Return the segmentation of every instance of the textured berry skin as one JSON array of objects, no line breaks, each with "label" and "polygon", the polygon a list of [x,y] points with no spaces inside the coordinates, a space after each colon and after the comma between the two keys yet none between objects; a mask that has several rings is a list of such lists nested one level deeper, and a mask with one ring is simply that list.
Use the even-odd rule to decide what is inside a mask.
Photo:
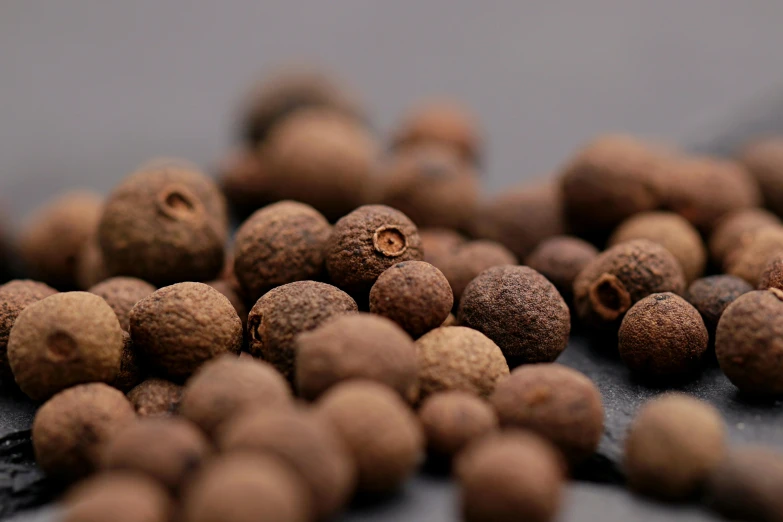
[{"label": "textured berry skin", "polygon": [[567,302],[571,302],[573,295],[573,283],[579,274],[600,252],[591,244],[578,238],[569,236],[554,236],[541,242],[526,259],[524,264],[544,275],[548,280],[552,282]]},{"label": "textured berry skin", "polygon": [[689,286],[685,296],[689,303],[699,311],[713,341],[719,319],[727,307],[738,297],[753,290],[752,286],[738,277],[729,275],[716,275],[702,278],[695,281]]},{"label": "textured berry skin", "polygon": [[457,454],[472,442],[498,429],[498,420],[497,415],[490,404],[471,393],[455,390],[436,393],[424,400],[418,414],[430,450],[439,455],[452,456]]},{"label": "textured berry skin", "polygon": [[455,303],[459,302],[468,284],[486,269],[498,266],[517,264],[517,259],[512,252],[501,244],[491,240],[477,240],[464,243],[456,248],[452,254],[443,258],[440,262],[439,267],[447,279],[452,289]]},{"label": "textured berry skin", "polygon": [[103,298],[116,314],[123,330],[128,331],[130,321],[129,317],[130,311],[137,302],[151,294],[157,289],[154,286],[146,282],[136,278],[124,277],[114,277],[105,280],[90,288],[87,291]]},{"label": "textured berry skin", "polygon": [[171,416],[177,413],[181,399],[183,387],[170,381],[158,378],[148,378],[129,391],[127,395],[137,413],[141,417]]}]

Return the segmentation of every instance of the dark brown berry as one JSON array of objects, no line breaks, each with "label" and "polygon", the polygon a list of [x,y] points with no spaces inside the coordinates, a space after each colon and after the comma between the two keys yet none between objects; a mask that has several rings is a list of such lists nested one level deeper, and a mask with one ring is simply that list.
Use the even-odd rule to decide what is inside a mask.
[{"label": "dark brown berry", "polygon": [[128,331],[130,321],[129,317],[130,311],[137,302],[151,294],[157,289],[154,286],[146,282],[136,278],[126,277],[114,277],[105,280],[90,288],[88,292],[92,293],[101,297],[106,301],[115,313],[123,330]]},{"label": "dark brown berry", "polygon": [[734,250],[740,250],[749,244],[753,239],[756,232],[762,228],[781,225],[780,219],[768,211],[758,208],[749,208],[731,212],[721,219],[716,225],[709,237],[709,249],[711,258],[717,266],[723,267],[730,258]]},{"label": "dark brown berry", "polygon": [[296,351],[295,338],[300,333],[312,330],[334,317],[359,312],[356,303],[348,294],[328,284],[312,281],[302,281],[281,286],[270,291],[259,299],[250,312],[248,329],[250,353],[272,364],[290,381],[294,382]]},{"label": "dark brown berry", "polygon": [[149,378],[140,383],[128,392],[128,398],[132,404],[135,410],[140,417],[150,417],[169,416],[177,413],[183,392],[183,387],[179,385],[163,379],[155,378]]},{"label": "dark brown berry", "polygon": [[756,288],[759,284],[762,274],[768,263],[777,256],[783,255],[783,226],[771,226],[759,229],[747,245],[741,248],[734,250],[727,260],[725,267],[727,273],[740,277]]},{"label": "dark brown berry", "polygon": [[68,292],[54,294],[28,306],[19,315],[10,333],[8,343],[8,359],[16,381],[22,391],[34,400],[44,400],[61,390],[77,384],[95,381],[112,383],[119,371],[124,343],[121,329],[115,314],[102,298],[85,292]]},{"label": "dark brown berry", "polygon": [[783,255],[779,255],[774,257],[768,262],[761,275],[759,281],[758,289],[763,290],[773,288],[783,290]]},{"label": "dark brown berry", "polygon": [[97,224],[96,229],[92,235],[81,248],[76,261],[75,276],[76,287],[81,290],[86,290],[106,279],[110,276],[106,267],[97,235]]},{"label": "dark brown berry", "polygon": [[761,190],[765,206],[778,215],[783,215],[783,140],[778,136],[773,136],[756,140],[748,144],[741,152],[739,160],[755,179]]},{"label": "dark brown berry", "polygon": [[230,301],[216,290],[203,283],[179,283],[158,290],[135,305],[130,314],[130,332],[135,348],[140,352],[151,369],[171,378],[180,379],[188,377],[204,362],[222,353],[239,353],[243,340],[242,323]]},{"label": "dark brown berry", "polygon": [[124,472],[112,472],[97,475],[81,482],[68,492],[63,502],[62,522],[101,522],[109,520],[120,522],[168,522],[173,511],[172,502],[164,489],[153,481],[137,474]]},{"label": "dark brown berry", "polygon": [[570,331],[570,315],[568,307],[554,286],[540,274],[531,268],[522,266],[497,266],[484,271],[467,286],[459,305],[458,320],[461,325],[478,330],[495,342],[507,357],[514,357],[525,363],[553,361],[566,347]]},{"label": "dark brown berry", "polygon": [[571,302],[572,298],[574,281],[587,264],[598,256],[598,250],[591,244],[578,238],[569,236],[554,236],[542,241],[525,260],[524,264],[539,272],[552,282],[567,302]]},{"label": "dark brown berry", "polygon": [[594,453],[603,434],[604,414],[600,393],[593,382],[580,372],[558,364],[535,364],[522,366],[516,369],[506,378],[499,382],[490,400],[497,413],[501,426],[526,429],[537,433],[557,446],[572,464],[579,463]]},{"label": "dark brown berry", "polygon": [[224,295],[230,302],[234,308],[242,323],[244,332],[247,322],[248,316],[248,312],[244,297],[239,288],[237,283],[229,278],[210,281],[210,282],[205,283]]},{"label": "dark brown berry", "polygon": [[370,312],[386,317],[394,321],[415,338],[441,325],[447,318],[453,306],[453,295],[448,281],[441,271],[428,263],[421,261],[408,261],[396,264],[381,274],[370,291]]},{"label": "dark brown berry", "polygon": [[753,287],[743,280],[735,276],[727,275],[717,275],[702,278],[695,281],[691,284],[686,293],[686,300],[699,311],[712,339],[714,339],[715,332],[719,320],[726,308],[739,296],[753,290]]},{"label": "dark brown berry", "polygon": [[468,284],[486,269],[498,266],[517,264],[517,259],[512,252],[499,243],[487,240],[476,240],[463,243],[449,256],[443,258],[438,267],[446,277],[453,291],[454,301],[458,304]]},{"label": "dark brown berry", "polygon": [[115,378],[110,384],[121,391],[127,392],[143,381],[144,375],[141,358],[134,348],[133,343],[128,332],[123,330],[122,334],[123,338],[123,346],[120,364],[120,368]]},{"label": "dark brown berry", "polygon": [[465,237],[459,233],[453,230],[440,228],[419,229],[419,234],[423,251],[423,260],[437,267],[441,267],[441,261],[451,255],[456,251],[458,247],[467,241]]},{"label": "dark brown berry", "polygon": [[436,454],[450,457],[457,454],[471,443],[498,429],[498,421],[496,413],[490,405],[485,401],[471,393],[457,390],[434,393],[423,402],[418,414],[423,428],[429,449]]},{"label": "dark brown berry", "polygon": [[217,169],[220,186],[234,214],[243,218],[265,205],[270,203],[273,196],[271,189],[267,163],[259,151],[249,148],[238,148],[229,152],[220,162]]}]

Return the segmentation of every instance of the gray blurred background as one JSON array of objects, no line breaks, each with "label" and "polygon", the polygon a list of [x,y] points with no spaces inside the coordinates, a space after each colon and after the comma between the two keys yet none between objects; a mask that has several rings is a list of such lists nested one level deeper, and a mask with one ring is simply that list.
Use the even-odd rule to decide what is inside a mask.
[{"label": "gray blurred background", "polygon": [[493,190],[555,169],[574,148],[598,131],[623,130],[687,143],[709,138],[754,100],[772,95],[783,85],[783,4],[778,0],[598,0],[498,1],[454,0],[423,1],[319,0],[309,2],[242,0],[135,0],[127,3],[96,0],[0,0],[0,198],[15,221],[63,187],[92,187],[105,192],[133,167],[153,156],[177,154],[209,168],[233,141],[237,103],[252,81],[272,67],[290,61],[321,64],[333,70],[363,95],[379,132],[387,132],[407,106],[431,95],[448,94],[465,102],[481,117],[488,136],[487,188]]}]

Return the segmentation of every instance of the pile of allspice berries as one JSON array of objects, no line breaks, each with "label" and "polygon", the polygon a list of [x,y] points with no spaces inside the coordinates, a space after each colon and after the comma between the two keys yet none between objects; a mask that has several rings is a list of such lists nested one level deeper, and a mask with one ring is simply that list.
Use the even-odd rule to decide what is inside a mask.
[{"label": "pile of allspice berries", "polygon": [[[601,393],[586,375],[554,362],[567,346],[573,324],[594,337],[603,350],[616,351],[633,374],[658,386],[685,381],[715,361],[743,395],[766,397],[783,394],[783,160],[783,137],[750,144],[735,160],[697,156],[625,135],[600,135],[574,154],[552,178],[486,198],[480,192],[483,136],[473,116],[457,103],[439,100],[412,109],[386,143],[380,144],[357,97],[331,77],[317,71],[285,70],[262,82],[244,103],[240,145],[218,166],[218,183],[185,160],[154,158],[126,177],[106,199],[87,192],[64,194],[40,209],[18,235],[17,249],[32,280],[15,280],[0,286],[0,370],[3,380],[41,404],[31,429],[36,461],[52,480],[68,486],[62,500],[66,522],[313,522],[337,519],[357,492],[381,494],[399,490],[427,456],[449,465],[459,487],[460,511],[466,521],[548,521],[556,518],[570,471],[593,455],[604,431]],[[681,394],[665,394],[643,406],[628,430],[624,468],[631,489],[666,500],[700,499],[728,518],[783,521],[783,456],[759,447],[729,448],[721,415],[707,403]],[[231,218],[243,220],[230,238]]]}]

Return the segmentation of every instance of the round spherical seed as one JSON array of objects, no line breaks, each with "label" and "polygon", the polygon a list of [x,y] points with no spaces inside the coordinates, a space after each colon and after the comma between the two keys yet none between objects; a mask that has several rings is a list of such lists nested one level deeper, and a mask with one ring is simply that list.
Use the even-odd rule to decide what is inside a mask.
[{"label": "round spherical seed", "polygon": [[32,442],[37,464],[47,475],[64,480],[78,479],[89,474],[99,466],[101,456],[105,443],[134,420],[136,416],[131,405],[121,392],[102,383],[91,383],[71,387],[57,394],[43,404],[36,414],[32,428]]},{"label": "round spherical seed", "polygon": [[425,228],[419,230],[419,234],[423,252],[423,260],[440,269],[443,260],[449,257],[461,245],[467,241],[465,237],[456,231],[450,229],[438,228]]},{"label": "round spherical seed", "polygon": [[778,136],[774,136],[751,141],[740,153],[739,160],[755,179],[759,186],[766,206],[778,215],[783,215],[783,140]]},{"label": "round spherical seed", "polygon": [[324,269],[324,249],[331,232],[331,226],[319,212],[307,205],[291,201],[283,201],[263,208],[257,211],[241,225],[236,234],[234,245],[234,272],[248,299],[252,302],[274,287],[295,281],[313,279],[321,275]]},{"label": "round spherical seed", "polygon": [[418,414],[429,449],[438,455],[451,456],[455,455],[474,441],[498,429],[498,420],[497,415],[490,404],[471,393],[457,390],[434,393],[424,400]]},{"label": "round spherical seed", "polygon": [[114,379],[110,384],[121,391],[127,392],[143,381],[145,373],[142,364],[141,358],[134,348],[133,343],[128,332],[123,330],[122,334],[123,338],[123,347],[119,371]]},{"label": "round spherical seed", "polygon": [[394,321],[415,338],[441,325],[447,318],[453,306],[453,295],[448,281],[441,271],[428,263],[421,261],[409,261],[396,264],[381,274],[370,291],[370,312],[386,317]]},{"label": "round spherical seed", "polygon": [[759,281],[758,289],[763,290],[773,288],[783,290],[783,255],[777,255],[770,260],[762,272]]},{"label": "round spherical seed", "polygon": [[352,314],[334,318],[314,330],[300,334],[296,339],[296,380],[298,393],[305,399],[315,399],[333,385],[348,379],[363,378],[383,383],[391,387],[407,400],[414,401],[418,395],[417,362],[416,348],[411,337],[393,322],[385,318],[369,314]]},{"label": "round spherical seed", "polygon": [[761,276],[768,263],[777,256],[783,255],[783,226],[769,226],[758,230],[748,244],[742,248],[733,251],[726,262],[725,269],[726,273],[740,277],[756,288],[759,284]]},{"label": "round spherical seed", "polygon": [[542,241],[525,260],[524,264],[544,275],[548,280],[552,282],[567,302],[571,303],[573,295],[573,283],[579,274],[599,253],[595,246],[579,238],[568,236],[554,236]]},{"label": "round spherical seed", "polygon": [[700,368],[709,343],[709,334],[699,312],[684,299],[670,292],[653,294],[637,302],[626,314],[619,328],[618,351],[625,364],[634,372],[653,379],[691,375]]},{"label": "round spherical seed", "polygon": [[752,286],[745,281],[735,276],[727,275],[716,275],[702,278],[695,281],[689,286],[685,296],[688,302],[696,308],[702,317],[713,341],[719,319],[728,306],[741,295],[753,290]]},{"label": "round spherical seed", "polygon": [[275,366],[289,381],[294,382],[296,359],[296,348],[295,339],[298,334],[313,330],[332,318],[341,315],[358,313],[358,308],[354,300],[342,290],[328,284],[312,281],[300,281],[281,286],[270,291],[260,298],[251,310],[248,321],[249,352]]},{"label": "round spherical seed", "polygon": [[94,381],[112,382],[119,371],[124,344],[122,330],[115,314],[103,298],[84,292],[66,292],[52,295],[30,305],[20,313],[9,335],[8,348],[8,358],[15,379],[21,390],[34,400],[42,400],[65,388],[76,384]]},{"label": "round spherical seed", "polygon": [[603,434],[604,414],[600,393],[592,381],[580,372],[558,364],[536,364],[522,366],[514,370],[509,377],[500,381],[489,400],[497,412],[501,426],[528,429],[537,433],[557,446],[572,464],[579,463],[594,453]]},{"label": "round spherical seed", "polygon": [[631,425],[625,443],[624,467],[631,488],[641,493],[667,499],[684,499],[698,492],[710,474],[723,458],[727,443],[723,422],[719,412],[708,404],[683,394],[671,393],[649,401],[641,408]]},{"label": "round spherical seed", "polygon": [[223,353],[239,353],[243,340],[242,323],[230,301],[215,289],[203,283],[179,283],[158,290],[135,305],[130,314],[130,331],[135,347],[144,357],[147,364],[153,370],[174,379],[188,378],[203,362]]},{"label": "round spherical seed", "polygon": [[745,393],[763,395],[776,395],[783,394],[783,381],[780,370],[783,365],[783,348],[779,342],[783,333],[783,292],[775,289],[760,291],[752,291],[738,297],[732,304],[727,307],[720,319],[716,333],[715,351],[721,368],[732,383]]},{"label": "round spherical seed", "polygon": [[442,259],[438,267],[444,274],[452,289],[455,303],[459,302],[468,284],[486,269],[497,266],[517,264],[517,258],[505,247],[499,243],[487,240],[474,240],[462,244],[450,255]]},{"label": "round spherical seed", "polygon": [[221,160],[216,168],[218,175],[218,181],[233,214],[243,219],[258,209],[269,203],[273,196],[271,192],[267,163],[262,154],[254,148],[238,148],[228,152]]},{"label": "round spherical seed", "polygon": [[173,511],[172,502],[164,489],[153,481],[137,474],[124,472],[111,472],[97,475],[81,482],[68,492],[63,502],[62,522],[103,522],[107,520],[118,522],[168,522]]},{"label": "round spherical seed", "polygon": [[752,241],[756,232],[762,228],[781,225],[780,219],[770,212],[759,208],[749,208],[731,212],[722,218],[716,225],[709,237],[709,249],[711,258],[717,266],[724,267],[734,250],[740,250]]},{"label": "round spherical seed", "polygon": [[75,272],[75,280],[77,289],[86,290],[106,279],[110,276],[105,264],[97,235],[97,226],[95,231],[82,247],[77,257]]},{"label": "round spherical seed", "polygon": [[552,283],[532,268],[520,266],[497,266],[484,271],[467,286],[459,305],[458,320],[461,325],[480,331],[497,344],[506,356],[518,358],[522,362],[551,362],[566,348],[570,330],[570,315],[568,307]]},{"label": "round spherical seed", "polygon": [[509,369],[501,349],[491,340],[479,331],[460,326],[438,327],[416,341],[418,360],[420,395],[422,399],[434,393],[449,390],[459,390],[486,397],[493,392],[498,381],[509,374]]},{"label": "round spherical seed", "polygon": [[248,310],[246,305],[244,296],[239,287],[238,283],[230,276],[225,278],[207,282],[206,284],[213,288],[225,296],[230,302],[234,308],[242,323],[244,332],[247,324],[248,314]]},{"label": "round spherical seed", "polygon": [[181,399],[183,387],[179,385],[163,379],[157,378],[149,378],[140,383],[128,392],[128,398],[132,404],[135,410],[140,417],[146,417],[169,416],[177,413]]},{"label": "round spherical seed", "polygon": [[136,278],[126,277],[115,277],[104,280],[91,288],[87,291],[101,297],[106,301],[118,317],[121,326],[123,330],[128,331],[130,322],[129,315],[132,308],[137,302],[151,294],[157,289],[154,286],[146,282]]}]

